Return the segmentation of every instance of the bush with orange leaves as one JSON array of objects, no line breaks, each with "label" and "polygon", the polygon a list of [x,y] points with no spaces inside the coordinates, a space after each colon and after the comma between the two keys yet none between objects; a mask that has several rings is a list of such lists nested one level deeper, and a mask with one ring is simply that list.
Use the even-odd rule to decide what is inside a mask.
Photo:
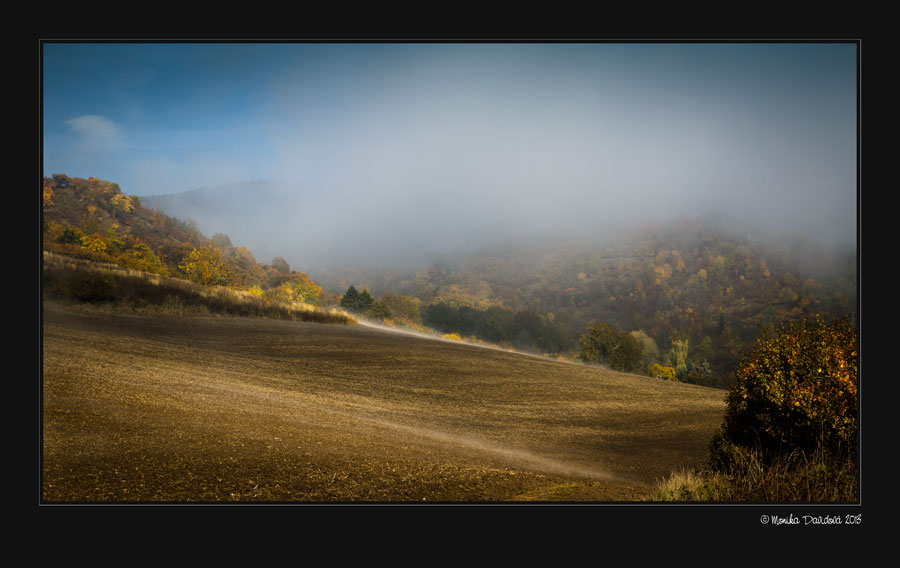
[{"label": "bush with orange leaves", "polygon": [[771,457],[795,451],[809,452],[822,449],[835,454],[854,456],[857,442],[858,385],[858,343],[857,332],[846,318],[828,323],[819,318],[799,324],[783,325],[775,336],[766,335],[760,338],[751,356],[743,361],[735,373],[736,383],[726,395],[727,408],[724,423],[710,445],[709,454],[712,465],[720,469],[729,467],[740,455],[747,455],[754,450]]}]

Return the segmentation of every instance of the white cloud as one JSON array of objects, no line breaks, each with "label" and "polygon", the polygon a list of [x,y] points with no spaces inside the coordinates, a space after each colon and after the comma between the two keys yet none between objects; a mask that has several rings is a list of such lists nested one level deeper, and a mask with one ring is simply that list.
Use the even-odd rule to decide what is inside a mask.
[{"label": "white cloud", "polygon": [[67,126],[82,135],[81,144],[83,149],[95,151],[118,149],[123,145],[120,127],[114,122],[106,117],[98,115],[85,115],[65,121]]}]

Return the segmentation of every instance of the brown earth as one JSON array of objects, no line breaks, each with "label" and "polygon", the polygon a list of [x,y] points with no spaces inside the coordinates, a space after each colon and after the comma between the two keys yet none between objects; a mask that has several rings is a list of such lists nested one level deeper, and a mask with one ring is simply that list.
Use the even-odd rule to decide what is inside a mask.
[{"label": "brown earth", "polygon": [[245,318],[146,316],[45,303],[43,317],[42,502],[333,502],[638,501],[646,498],[656,482],[674,470],[699,465],[724,412],[723,391],[360,326],[345,326]]}]

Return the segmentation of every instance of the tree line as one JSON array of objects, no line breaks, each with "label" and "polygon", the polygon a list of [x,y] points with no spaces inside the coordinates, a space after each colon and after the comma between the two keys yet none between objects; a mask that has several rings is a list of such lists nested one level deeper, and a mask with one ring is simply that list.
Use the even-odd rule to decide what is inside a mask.
[{"label": "tree line", "polygon": [[565,242],[483,249],[474,253],[439,259],[429,266],[405,272],[368,270],[354,267],[319,276],[326,288],[346,289],[348,281],[365,284],[375,298],[384,293],[419,299],[423,323],[442,331],[571,358],[581,356],[580,337],[600,321],[628,333],[640,333],[644,353],[640,371],[655,376],[728,387],[733,369],[760,334],[782,323],[802,320],[819,314],[856,319],[856,251],[824,250],[805,242],[767,242],[755,236],[727,231],[709,219],[684,220],[609,242]]}]

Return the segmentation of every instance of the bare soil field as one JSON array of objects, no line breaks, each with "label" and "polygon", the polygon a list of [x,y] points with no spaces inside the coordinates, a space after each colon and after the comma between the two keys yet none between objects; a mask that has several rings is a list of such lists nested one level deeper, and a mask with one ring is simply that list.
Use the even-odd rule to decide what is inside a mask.
[{"label": "bare soil field", "polygon": [[42,502],[535,502],[630,502],[644,499],[656,481],[674,470],[702,464],[706,445],[724,416],[724,391],[364,327],[244,318],[145,316],[45,303],[43,317]]}]

